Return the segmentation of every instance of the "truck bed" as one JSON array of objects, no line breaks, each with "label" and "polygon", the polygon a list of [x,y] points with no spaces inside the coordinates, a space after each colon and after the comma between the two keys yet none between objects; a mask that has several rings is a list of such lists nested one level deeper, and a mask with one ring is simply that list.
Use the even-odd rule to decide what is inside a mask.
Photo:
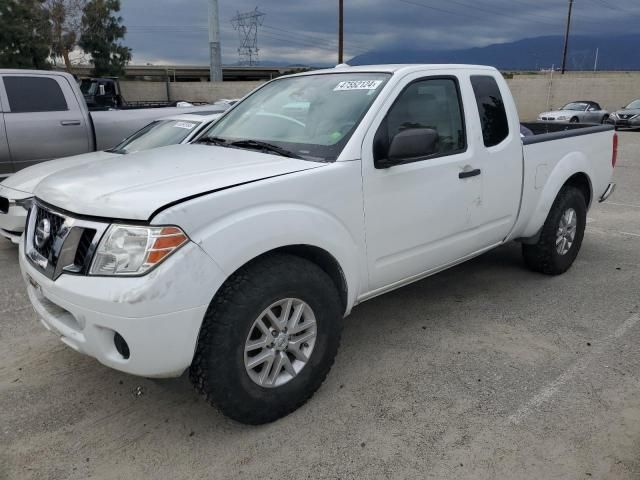
[{"label": "truck bed", "polygon": [[613,169],[612,156],[614,129],[608,125],[563,124],[535,122],[522,124],[534,133],[523,137],[523,194],[517,223],[514,229],[515,238],[529,238],[539,231],[562,184],[557,183],[566,180],[569,172],[576,172],[576,176],[584,173],[590,182],[591,198],[587,200],[591,203],[599,198],[606,189]]},{"label": "truck bed", "polygon": [[548,122],[522,122],[521,125],[532,131],[533,135],[524,136],[522,139],[524,145],[532,144],[590,134],[613,130],[615,128],[611,125],[598,125],[573,123],[563,124]]}]

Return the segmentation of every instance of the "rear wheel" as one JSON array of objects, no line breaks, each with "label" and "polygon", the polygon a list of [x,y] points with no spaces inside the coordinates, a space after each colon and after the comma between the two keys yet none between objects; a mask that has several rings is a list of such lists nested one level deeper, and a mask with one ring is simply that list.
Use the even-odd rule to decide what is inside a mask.
[{"label": "rear wheel", "polygon": [[562,189],[555,200],[542,229],[538,243],[531,245],[523,243],[522,250],[525,263],[531,270],[550,275],[557,275],[565,272],[570,268],[578,254],[583,240],[586,222],[586,202],[582,192],[577,188],[569,186]]},{"label": "rear wheel", "polygon": [[606,124],[609,118],[609,115],[605,115],[605,117],[604,115],[601,121],[602,124]]},{"label": "rear wheel", "polygon": [[579,123],[579,119],[578,117],[574,117],[572,118],[571,118],[570,122],[573,123]]},{"label": "rear wheel", "polygon": [[253,262],[230,277],[210,305],[203,323],[194,360],[190,369],[190,378],[198,390],[224,414],[237,421],[249,424],[261,424],[273,421],[294,411],[307,401],[322,384],[332,365],[339,346],[342,326],[342,306],[337,289],[328,275],[317,265],[299,257],[283,254],[274,254]]}]

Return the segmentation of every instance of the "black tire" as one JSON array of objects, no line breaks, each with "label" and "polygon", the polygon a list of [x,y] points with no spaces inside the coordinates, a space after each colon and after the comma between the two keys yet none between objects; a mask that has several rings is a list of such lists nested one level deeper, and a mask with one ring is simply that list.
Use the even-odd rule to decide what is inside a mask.
[{"label": "black tire", "polygon": [[[522,250],[525,263],[531,270],[549,275],[558,275],[567,271],[576,259],[582,244],[585,229],[587,208],[583,193],[577,188],[569,186],[563,188],[557,196],[544,224],[537,244],[522,244]],[[577,220],[575,239],[569,250],[563,255],[559,253],[556,245],[557,233],[562,215],[570,208],[574,208]]]},{"label": "black tire", "polygon": [[578,117],[574,117],[570,119],[570,123],[579,123],[579,121]]},{"label": "black tire", "polygon": [[603,125],[608,123],[607,122],[609,118],[609,117],[610,116],[606,115],[602,118],[601,122]]},{"label": "black tire", "polygon": [[[328,274],[315,264],[297,256],[286,254],[273,254],[261,258],[242,268],[230,277],[212,301],[204,318],[193,362],[190,368],[190,378],[197,390],[206,396],[207,400],[225,415],[241,423],[256,425],[271,422],[289,414],[304,404],[321,385],[333,365],[341,339],[343,310],[338,291]],[[266,388],[254,382],[246,371],[244,360],[244,349],[247,338],[255,320],[272,304],[284,298],[297,298],[307,303],[315,315],[317,330],[315,345],[307,363],[294,378],[276,388]]]}]

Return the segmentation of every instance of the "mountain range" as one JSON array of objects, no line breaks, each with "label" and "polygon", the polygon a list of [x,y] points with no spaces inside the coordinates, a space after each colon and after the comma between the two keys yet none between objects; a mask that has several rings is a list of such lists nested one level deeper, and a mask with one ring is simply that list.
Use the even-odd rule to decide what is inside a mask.
[{"label": "mountain range", "polygon": [[[503,70],[537,70],[560,66],[562,60],[563,36],[542,36],[506,43],[494,44],[482,47],[452,50],[435,50],[408,48],[401,48],[373,50],[355,57],[347,62],[351,65],[398,63],[457,63],[491,65]],[[597,70],[640,70],[640,33],[621,35],[595,36],[575,35],[570,38],[567,66],[567,70],[593,70],[596,63],[597,50]]]}]

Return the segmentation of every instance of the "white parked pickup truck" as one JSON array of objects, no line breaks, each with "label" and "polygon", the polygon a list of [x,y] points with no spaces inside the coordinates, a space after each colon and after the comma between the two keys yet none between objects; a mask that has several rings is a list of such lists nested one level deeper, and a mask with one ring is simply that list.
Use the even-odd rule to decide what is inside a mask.
[{"label": "white parked pickup truck", "polygon": [[297,409],[319,388],[334,361],[341,335],[342,320],[357,304],[450,267],[512,240],[522,241],[525,264],[536,272],[559,275],[571,266],[582,244],[588,207],[610,195],[617,139],[611,126],[528,124],[533,135],[521,138],[517,112],[506,83],[496,69],[479,66],[443,65],[340,67],[281,78],[269,82],[236,105],[193,143],[132,154],[132,158],[110,158],[91,169],[69,169],[47,178],[37,186],[19,259],[30,299],[44,326],[69,346],[117,370],[150,377],[176,377],[188,369],[195,387],[225,414],[243,423],[258,424],[272,421]]}]

